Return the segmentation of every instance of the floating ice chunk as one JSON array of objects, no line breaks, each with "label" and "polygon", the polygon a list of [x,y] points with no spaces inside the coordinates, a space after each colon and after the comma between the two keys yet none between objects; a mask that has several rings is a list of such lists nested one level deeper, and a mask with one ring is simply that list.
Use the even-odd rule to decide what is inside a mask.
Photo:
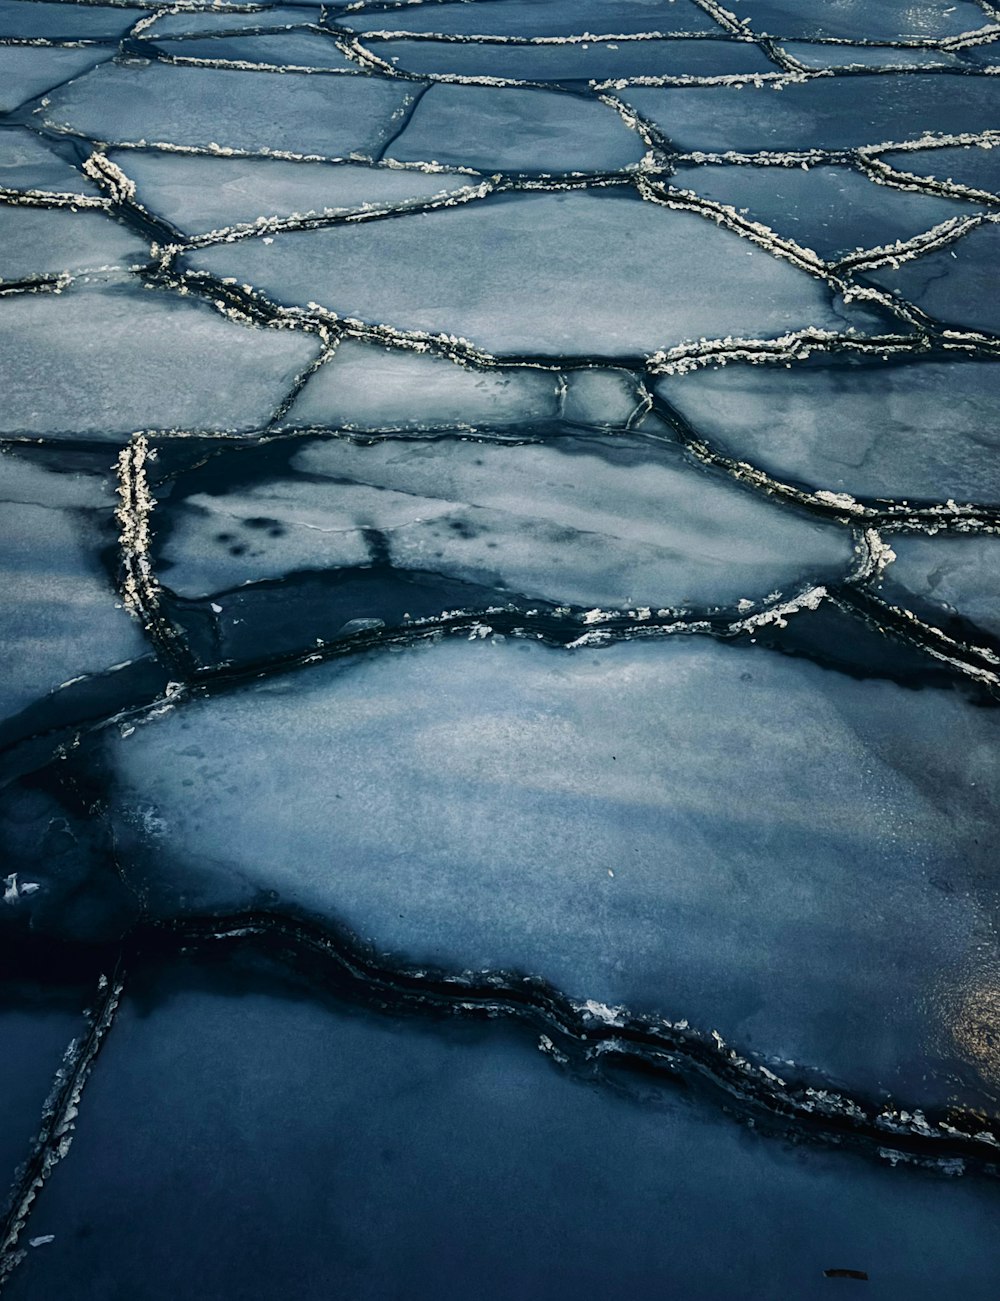
[{"label": "floating ice chunk", "polygon": [[111,51],[100,47],[68,48],[33,46],[0,46],[0,112],[10,112],[32,99],[91,68],[110,56]]},{"label": "floating ice chunk", "polygon": [[628,371],[587,368],[568,372],[566,379],[566,391],[562,412],[563,418],[570,423],[596,427],[624,427],[642,405],[642,398],[638,390],[636,377]]},{"label": "floating ice chunk", "polygon": [[777,478],[855,497],[1000,502],[1000,368],[991,362],[905,362],[887,365],[757,366],[733,365],[658,379],[656,391],[720,450],[738,460],[748,460]]},{"label": "floating ice chunk", "polygon": [[149,261],[150,252],[148,244],[111,217],[94,211],[74,212],[65,207],[53,209],[1,206],[0,211],[0,281],[15,281],[88,269],[123,267]]},{"label": "floating ice chunk", "polygon": [[300,370],[318,354],[319,344],[301,333],[232,324],[204,304],[164,293],[151,293],[129,285],[93,289],[75,288],[61,294],[30,294],[0,300],[0,374],[4,396],[0,425],[2,432],[58,434],[72,432],[118,440],[142,428],[245,429],[265,424]]},{"label": "floating ice chunk", "polygon": [[555,418],[558,413],[556,376],[551,372],[527,368],[470,368],[424,353],[383,347],[349,340],[340,344],[333,358],[312,375],[283,422],[289,426],[314,426],[382,432],[401,430],[521,426]]},{"label": "floating ice chunk", "polygon": [[887,266],[865,273],[864,278],[896,293],[928,314],[949,326],[1000,333],[1000,301],[995,294],[981,292],[983,285],[989,283],[1000,256],[1000,225],[988,223],[973,230],[959,240],[925,256],[901,264],[897,267]]},{"label": "floating ice chunk", "polygon": [[293,30],[287,33],[254,35],[218,36],[202,39],[162,40],[154,35],[155,47],[168,57],[183,59],[219,60],[279,67],[360,72],[358,64],[345,56],[330,36]]},{"label": "floating ice chunk", "polygon": [[378,58],[402,70],[419,75],[453,75],[535,81],[601,80],[632,77],[749,75],[776,72],[775,66],[755,43],[724,40],[600,41],[562,45],[506,45],[402,40],[371,43],[369,47]]},{"label": "floating ice chunk", "polygon": [[186,256],[187,264],[223,276],[238,275],[281,303],[318,302],[344,316],[410,331],[456,334],[495,354],[630,356],[698,338],[733,334],[776,335],[808,325],[837,330],[870,327],[865,311],[836,306],[826,285],[698,215],[663,208],[627,195],[572,192],[497,198],[394,220],[275,235],[274,242],[215,247]]},{"label": "floating ice chunk", "polygon": [[[278,906],[339,918],[397,960],[456,969],[502,968],[538,973],[571,995],[717,1027],[725,1038],[832,1072],[855,1091],[882,1089],[942,1104],[954,1094],[953,1070],[974,1088],[950,1002],[985,972],[980,943],[995,914],[992,844],[1000,770],[996,711],[969,707],[957,693],[909,691],[887,681],[850,679],[802,661],[699,639],[676,638],[569,654],[524,642],[463,641],[320,667],[186,705],[105,748],[117,771],[111,801],[120,861],[155,915],[242,907],[271,890]],[[169,838],[150,837],[144,829],[148,811],[171,827]]]},{"label": "floating ice chunk", "polygon": [[0,573],[4,590],[11,594],[0,611],[0,656],[4,664],[0,694],[0,717],[9,718],[71,677],[99,670],[144,653],[148,648],[139,626],[120,606],[111,578],[99,559],[100,551],[115,539],[113,510],[117,502],[110,474],[91,471],[64,475],[45,465],[17,459],[10,453],[0,456]]},{"label": "floating ice chunk", "polygon": [[[234,489],[225,486],[223,465],[214,466],[215,490],[197,492],[202,475],[178,482],[158,516],[165,529],[163,580],[182,596],[204,596],[247,579],[278,578],[284,571],[387,563],[398,569],[431,572],[557,604],[671,607],[734,605],[746,590],[762,601],[769,593],[842,575],[850,563],[851,543],[847,532],[786,512],[686,463],[677,448],[617,437],[564,437],[545,444],[493,444],[449,439],[432,441],[388,440],[364,447],[341,439],[313,442],[292,457],[287,476]],[[243,482],[253,469],[246,452],[239,453]],[[381,555],[370,554],[373,536]]]},{"label": "floating ice chunk", "polygon": [[1000,148],[968,145],[890,152],[883,155],[883,161],[899,171],[953,182],[990,193],[1000,194]]},{"label": "floating ice chunk", "polygon": [[986,18],[982,9],[970,0],[948,0],[947,5],[939,0],[882,0],[874,7],[865,0],[837,0],[832,4],[804,4],[799,0],[732,0],[728,7],[756,33],[810,39],[826,37],[891,41],[899,39],[947,37],[978,29],[985,25]]},{"label": "floating ice chunk", "polygon": [[421,100],[402,134],[388,148],[387,155],[399,161],[429,161],[501,171],[528,172],[612,171],[640,161],[646,149],[638,135],[627,128],[619,115],[596,99],[583,99],[551,91],[438,84],[431,87]]},{"label": "floating ice chunk", "polygon": [[959,67],[959,58],[954,54],[926,47],[877,46],[817,44],[794,41],[783,41],[780,49],[807,68],[819,70],[838,70],[843,68],[864,67],[878,68]]},{"label": "floating ice chunk", "polygon": [[720,29],[702,8],[686,0],[510,0],[491,0],[489,6],[452,3],[401,6],[392,10],[362,14],[346,13],[338,18],[343,25],[358,31],[385,31],[525,37],[628,33],[706,31],[718,34]]},{"label": "floating ice chunk", "polygon": [[802,168],[707,165],[679,167],[669,183],[746,212],[750,219],[769,225],[776,233],[818,253],[823,258],[833,260],[859,248],[871,248],[911,238],[951,218],[974,215],[978,209],[970,203],[877,185],[847,166]]},{"label": "floating ice chunk", "polygon": [[142,15],[139,11],[118,5],[106,6],[91,4],[33,2],[27,3],[22,0],[0,0],[0,38],[18,38],[115,40],[126,32]]},{"label": "floating ice chunk", "polygon": [[97,195],[98,191],[94,183],[26,128],[16,127],[0,132],[0,186],[14,190],[32,190],[85,195]]},{"label": "floating ice chunk", "polygon": [[146,66],[107,65],[54,94],[45,112],[45,123],[57,129],[68,129],[113,143],[165,143],[209,149],[288,152],[336,157],[377,151],[395,128],[394,124],[413,96],[406,83],[365,77],[333,77],[181,67],[154,62]]},{"label": "floating ice chunk", "polygon": [[956,77],[937,72],[913,72],[896,78],[880,74],[820,78],[777,88],[770,84],[736,87],[635,88],[620,92],[626,101],[652,120],[677,148],[688,151],[778,151],[847,148],[918,139],[929,133],[982,132],[985,123],[994,122],[1000,109],[1000,81],[992,78]]},{"label": "floating ice chunk", "polygon": [[[939,626],[948,625],[957,616],[983,630],[993,639],[1000,639],[1000,538],[994,535],[965,535],[944,533],[936,537],[892,535],[891,544],[897,560],[883,572],[878,591],[888,601],[906,607]],[[966,629],[947,627],[962,640],[975,640],[975,633]]]},{"label": "floating ice chunk", "polygon": [[169,152],[128,150],[111,153],[110,157],[136,184],[139,203],[189,234],[203,233],[233,225],[274,218],[285,219],[304,214],[362,212],[372,207],[391,207],[463,191],[475,178],[352,164],[300,163],[274,159],[191,156]]}]

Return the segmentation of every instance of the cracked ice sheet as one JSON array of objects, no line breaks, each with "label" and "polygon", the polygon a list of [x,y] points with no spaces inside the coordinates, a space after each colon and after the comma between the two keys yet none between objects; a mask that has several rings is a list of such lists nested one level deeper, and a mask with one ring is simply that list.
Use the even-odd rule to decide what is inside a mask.
[{"label": "cracked ice sheet", "polygon": [[[1000,538],[994,535],[984,536],[943,535],[938,537],[894,535],[887,538],[896,557],[882,576],[878,591],[884,599],[907,608],[966,641],[1000,640]],[[975,630],[961,627],[952,629],[951,622],[956,616],[976,626]],[[979,629],[986,631],[986,638],[976,637]]]},{"label": "cracked ice sheet", "polygon": [[53,94],[43,111],[45,124],[55,129],[75,132],[114,144],[168,144],[206,149],[281,152],[337,157],[355,153],[376,154],[397,127],[413,97],[412,86],[363,76],[323,76],[183,67],[154,63],[140,67],[118,64],[104,66]]},{"label": "cracked ice sheet", "polygon": [[655,123],[675,148],[686,151],[780,151],[850,148],[919,139],[929,133],[977,133],[1000,124],[1000,78],[954,77],[946,73],[910,73],[896,77],[881,74],[818,78],[802,84],[667,88],[632,88],[620,93],[625,101]]},{"label": "cracked ice sheet", "polygon": [[1000,368],[993,361],[916,361],[885,365],[829,364],[796,366],[732,365],[657,379],[656,391],[704,438],[730,458],[750,462],[778,479],[807,484],[813,489],[867,498],[1000,503]]},{"label": "cracked ice sheet", "polygon": [[29,46],[0,46],[0,112],[10,112],[46,91],[92,68],[103,59],[110,58],[111,50],[93,46],[84,48],[52,48]]},{"label": "cracked ice sheet", "polygon": [[833,260],[861,248],[871,248],[911,238],[951,218],[972,216],[983,209],[969,202],[898,190],[876,184],[849,167],[816,166],[805,171],[801,168],[709,165],[678,167],[669,184],[730,206],[769,226],[780,236],[818,253],[824,259]]},{"label": "cracked ice sheet", "polygon": [[[853,554],[849,532],[784,511],[684,460],[679,448],[617,435],[561,438],[545,444],[499,445],[443,439],[432,442],[390,440],[365,447],[342,440],[312,442],[292,455],[285,477],[227,491],[225,465],[214,466],[215,491],[197,491],[198,474],[181,503],[182,479],[158,516],[169,528],[159,571],[164,583],[183,596],[204,596],[252,579],[277,578],[287,571],[371,564],[367,538],[374,531],[393,568],[442,574],[536,599],[579,606],[736,607],[741,598],[761,602],[776,591],[786,594],[844,574]],[[245,453],[236,453],[243,482],[252,471]]]},{"label": "cracked ice sheet", "polygon": [[97,195],[99,191],[91,179],[83,175],[72,165],[25,128],[0,130],[0,186],[14,190],[34,190],[88,196]]},{"label": "cracked ice sheet", "polygon": [[632,356],[701,337],[733,333],[775,336],[808,325],[834,330],[870,329],[873,317],[861,308],[838,305],[826,285],[697,215],[665,209],[630,196],[571,193],[495,197],[477,203],[404,218],[315,231],[278,233],[269,245],[258,240],[185,255],[186,266],[248,281],[274,301],[291,304],[319,303],[340,315],[403,330],[455,334],[494,354]]},{"label": "cracked ice sheet", "polygon": [[713,76],[774,73],[777,68],[754,43],[722,40],[679,40],[667,41],[600,42],[563,45],[507,45],[403,40],[371,43],[366,47],[378,58],[400,70],[419,75],[451,75],[543,81],[601,80],[645,76]]},{"label": "cracked ice sheet", "polygon": [[149,262],[150,256],[148,244],[114,219],[98,212],[76,212],[66,207],[51,209],[21,206],[0,206],[0,281],[15,281],[87,270],[127,269],[131,265]]},{"label": "cracked ice sheet", "polygon": [[[987,941],[997,908],[991,846],[1000,766],[996,711],[970,708],[957,693],[909,691],[886,681],[858,681],[750,647],[678,638],[569,655],[529,642],[456,642],[322,666],[184,706],[122,738],[108,736],[103,755],[115,772],[111,806],[120,861],[155,915],[239,909],[263,898],[340,920],[399,960],[461,969],[508,968],[539,974],[570,994],[718,1028],[729,1042],[828,1071],[852,1088],[943,1102],[957,1087],[990,1109],[999,1083],[995,1058],[977,1058],[955,1027],[969,989],[997,978]],[[57,901],[58,875],[42,878]]]},{"label": "cracked ice sheet", "polygon": [[782,1297],[818,1301],[839,1290],[822,1275],[833,1264],[870,1270],[876,1295],[892,1301],[994,1301],[997,1260],[995,1187],[867,1162],[844,1152],[800,1151],[679,1100],[657,1104],[627,1076],[616,1090],[588,1087],[537,1049],[537,1038],[500,1020],[480,1026],[359,1014],[261,962],[243,961],[234,979],[219,964],[186,958],[171,968],[138,973],[90,1083],[69,1158],[56,1167],[27,1232],[55,1234],[52,1243],[32,1252],[7,1286],[11,1301],[71,1295],[74,1301],[105,1301],[114,1294],[164,1301],[180,1296],[271,1301],[277,1296],[350,1297],[354,1301],[595,1297],[624,1301],[650,1294],[688,1298]]},{"label": "cracked ice sheet", "polygon": [[721,29],[701,7],[687,0],[492,0],[487,4],[448,3],[404,6],[383,11],[338,14],[339,23],[358,32],[383,31],[514,37],[531,37],[668,32],[710,32],[718,35]]},{"label": "cracked ice sheet", "polygon": [[370,207],[404,205],[463,192],[476,178],[350,164],[304,163],[279,160],[178,155],[167,151],[112,151],[109,158],[137,184],[137,202],[191,236],[235,225],[321,213],[363,212]]},{"label": "cracked ice sheet", "polygon": [[8,453],[0,456],[0,570],[3,588],[17,598],[4,601],[0,615],[0,651],[4,664],[0,697],[0,718],[11,718],[39,697],[84,674],[98,672],[140,656],[148,650],[141,628],[118,604],[111,578],[99,559],[101,551],[114,543],[116,532],[113,511],[117,503],[111,471],[92,468],[63,473],[43,463],[32,462]]},{"label": "cracked ice sheet", "polygon": [[727,7],[754,33],[803,38],[834,37],[871,40],[932,39],[957,35],[984,27],[989,21],[983,10],[970,0],[881,0],[875,6],[868,0],[828,0],[823,4],[802,4],[800,0],[727,0]]},{"label": "cracked ice sheet", "polygon": [[646,149],[638,135],[627,128],[619,116],[595,99],[542,90],[440,85],[433,85],[421,99],[401,135],[388,146],[385,156],[403,162],[435,162],[497,171],[542,173],[616,171],[639,163]]},{"label": "cracked ice sheet", "polygon": [[1000,300],[993,292],[981,293],[982,287],[993,283],[1000,249],[1000,224],[987,223],[973,230],[958,240],[937,251],[894,267],[888,266],[864,273],[863,279],[893,292],[947,326],[1000,333]]}]

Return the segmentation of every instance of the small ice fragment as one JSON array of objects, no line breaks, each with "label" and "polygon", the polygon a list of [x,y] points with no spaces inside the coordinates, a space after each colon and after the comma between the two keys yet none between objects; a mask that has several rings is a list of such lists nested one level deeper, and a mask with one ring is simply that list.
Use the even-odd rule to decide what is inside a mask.
[{"label": "small ice fragment", "polygon": [[34,1248],[51,1243],[54,1240],[55,1234],[47,1234],[34,1237],[29,1240],[29,1246]]}]

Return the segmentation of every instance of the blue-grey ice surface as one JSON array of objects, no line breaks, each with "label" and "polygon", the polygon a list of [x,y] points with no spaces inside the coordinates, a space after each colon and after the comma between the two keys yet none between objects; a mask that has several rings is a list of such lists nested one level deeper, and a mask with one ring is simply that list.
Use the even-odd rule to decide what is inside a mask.
[{"label": "blue-grey ice surface", "polygon": [[886,1301],[995,1297],[1000,1289],[1000,967],[996,849],[1000,776],[1000,332],[995,275],[1000,235],[1000,7],[981,0],[356,0],[191,4],[0,0],[0,1154],[10,1184],[0,1235],[4,1298],[559,1301],[593,1297],[822,1298],[859,1283]]}]

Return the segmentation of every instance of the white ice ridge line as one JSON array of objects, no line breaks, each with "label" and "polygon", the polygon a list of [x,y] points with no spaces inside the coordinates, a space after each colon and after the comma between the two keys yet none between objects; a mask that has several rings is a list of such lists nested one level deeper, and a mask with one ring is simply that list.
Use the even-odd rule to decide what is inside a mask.
[{"label": "white ice ridge line", "polygon": [[113,1023],[123,990],[123,980],[111,984],[103,974],[98,983],[99,1006],[91,1015],[91,1024],[82,1039],[73,1039],[67,1048],[42,1113],[42,1123],[21,1182],[12,1192],[16,1198],[6,1219],[4,1236],[0,1244],[0,1288],[24,1257],[24,1250],[18,1248],[18,1241],[31,1213],[33,1205],[55,1166],[67,1155],[71,1145],[81,1098],[99,1051]]},{"label": "white ice ridge line", "polygon": [[880,157],[861,155],[857,166],[873,183],[911,193],[917,193],[966,200],[996,206],[1000,203],[1000,193],[971,187],[947,178],[941,178],[906,172],[886,162]]},{"label": "white ice ridge line", "polygon": [[150,519],[155,503],[148,485],[146,465],[151,455],[148,440],[143,434],[133,436],[119,454],[117,461],[118,484],[116,490],[121,502],[115,513],[121,530],[119,540],[123,571],[122,595],[125,608],[149,630],[159,607],[158,586],[150,556],[151,533]]},{"label": "white ice ridge line", "polygon": [[365,74],[360,70],[337,67],[323,67],[289,64],[274,64],[260,60],[256,61],[210,57],[187,56],[157,51],[154,56],[157,62],[172,66],[266,73],[345,77],[358,77]]},{"label": "white ice ridge line", "polygon": [[[803,168],[834,163],[845,163],[855,160],[877,160],[878,156],[886,153],[926,151],[954,146],[975,145],[990,148],[1000,145],[1000,130],[987,129],[981,132],[949,133],[926,133],[917,139],[863,144],[844,148],[812,148],[792,150],[727,151],[693,150],[672,153],[672,162],[693,164],[723,164]],[[639,115],[627,105],[620,106],[635,118]],[[613,102],[610,95],[605,102]]]},{"label": "white ice ridge line", "polygon": [[982,225],[1000,223],[1000,214],[987,214],[953,217],[907,240],[877,247],[851,254],[835,263],[828,264],[831,274],[836,276],[854,274],[887,265],[897,267],[948,246]]},{"label": "white ice ridge line", "polygon": [[107,211],[109,207],[108,200],[99,196],[60,191],[51,191],[35,189],[17,189],[0,184],[0,203],[9,206],[52,208],[60,208],[64,207],[102,210]]},{"label": "white ice ridge line", "polygon": [[[920,618],[907,608],[886,602],[869,588],[861,586],[869,605],[860,614],[882,627],[879,610],[893,619],[888,625],[889,632],[911,642],[928,655],[967,677],[992,688],[1000,688],[1000,656],[988,648],[958,641],[938,627]],[[838,606],[856,617],[859,612],[853,605],[834,596],[830,597]],[[970,655],[995,667],[991,668],[982,667],[969,661]]]},{"label": "white ice ridge line", "polygon": [[384,42],[408,41],[446,44],[507,45],[516,47],[585,46],[610,42],[619,43],[638,43],[659,41],[702,40],[724,44],[757,43],[752,35],[740,34],[734,39],[722,32],[671,30],[658,31],[654,30],[638,33],[577,33],[558,36],[517,36],[497,34],[470,34],[419,32],[388,28],[359,31],[333,23],[327,29],[344,38],[358,37],[365,41]]}]

